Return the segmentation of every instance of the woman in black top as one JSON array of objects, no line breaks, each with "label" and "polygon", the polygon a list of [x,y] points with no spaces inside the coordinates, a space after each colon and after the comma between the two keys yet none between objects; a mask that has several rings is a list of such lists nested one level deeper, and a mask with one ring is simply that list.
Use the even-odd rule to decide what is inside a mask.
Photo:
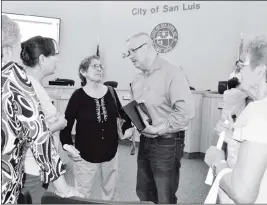
[{"label": "woman in black top", "polygon": [[[60,139],[64,149],[68,151],[74,162],[74,167],[75,187],[87,197],[89,197],[92,189],[94,179],[98,170],[101,170],[101,180],[102,200],[110,200],[114,199],[118,172],[118,158],[117,156],[118,140],[117,124],[118,110],[125,121],[122,128],[123,132],[127,129],[131,127],[131,123],[129,119],[122,110],[118,97],[114,89],[115,96],[118,103],[118,108],[112,95],[107,86],[102,84],[103,69],[98,56],[91,56],[82,61],[79,68],[79,76],[82,81],[82,88],[77,89],[72,95],[66,108],[65,117],[68,123],[65,129],[60,132]],[[71,133],[75,119],[77,122],[76,127],[75,144],[74,148]]]}]

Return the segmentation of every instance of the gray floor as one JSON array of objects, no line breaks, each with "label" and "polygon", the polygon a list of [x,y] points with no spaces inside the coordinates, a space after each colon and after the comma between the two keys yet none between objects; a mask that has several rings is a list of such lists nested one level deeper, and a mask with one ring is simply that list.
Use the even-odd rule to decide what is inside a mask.
[{"label": "gray floor", "polygon": [[[208,168],[201,159],[182,159],[181,175],[180,180],[179,188],[177,194],[178,199],[178,203],[203,203],[209,190],[209,186],[205,185],[204,182],[208,169]],[[129,146],[123,145],[119,145],[119,179],[117,187],[117,196],[115,200],[122,201],[139,201],[135,191],[137,167],[136,160],[136,155],[132,156],[129,153],[130,149]],[[66,177],[68,184],[73,185],[72,166],[68,163]],[[99,180],[96,180],[91,198],[95,199],[99,199],[99,187],[97,181]],[[48,189],[52,190],[52,186]]]}]

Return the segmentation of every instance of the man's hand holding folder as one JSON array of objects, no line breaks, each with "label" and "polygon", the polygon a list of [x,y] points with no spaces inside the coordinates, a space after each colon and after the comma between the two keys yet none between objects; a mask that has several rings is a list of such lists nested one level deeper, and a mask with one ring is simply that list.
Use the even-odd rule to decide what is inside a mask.
[{"label": "man's hand holding folder", "polygon": [[145,129],[141,131],[141,135],[142,134],[147,137],[152,138],[158,137],[159,136],[163,134],[164,134],[166,133],[161,133],[161,131],[166,129],[166,127],[164,123],[160,123],[156,125],[152,126],[154,125],[149,125],[147,121],[144,121],[144,122],[146,126],[146,128]]},{"label": "man's hand holding folder", "polygon": [[138,103],[135,101],[133,101],[131,102],[125,106],[123,108],[125,112],[129,117],[133,123],[137,128],[138,131],[145,136],[150,138],[154,138],[160,136],[158,135],[165,134],[161,132],[167,129],[165,123],[161,123],[156,125],[152,125],[152,120],[147,108],[146,107],[144,103]]},{"label": "man's hand holding folder", "polygon": [[141,130],[141,134],[147,137],[152,138],[158,137],[157,131],[154,126],[148,125],[150,124],[146,121],[144,121],[144,123],[146,126],[146,127],[142,132]]}]

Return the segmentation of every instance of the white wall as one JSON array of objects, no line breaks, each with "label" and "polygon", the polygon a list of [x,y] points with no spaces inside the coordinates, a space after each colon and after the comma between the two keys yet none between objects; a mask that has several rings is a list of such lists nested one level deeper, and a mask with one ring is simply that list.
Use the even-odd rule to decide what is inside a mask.
[{"label": "white wall", "polygon": [[[227,79],[228,76],[237,57],[237,52],[240,36],[240,30],[239,26],[241,21],[240,4],[239,2],[199,2],[201,9],[193,11],[182,11],[169,13],[149,14],[142,16],[132,16],[132,8],[144,8],[149,9],[158,6],[162,7],[165,5],[177,5],[182,6],[182,2],[101,2],[102,25],[103,31],[103,45],[105,52],[110,55],[105,55],[105,61],[108,65],[107,76],[113,79],[120,79],[120,83],[127,86],[129,81],[128,78],[121,78],[122,76],[133,75],[133,67],[128,60],[124,60],[120,57],[124,47],[124,41],[129,35],[138,31],[144,31],[150,34],[153,28],[159,23],[168,22],[174,25],[177,29],[181,37],[177,47],[169,53],[162,55],[173,63],[182,66],[188,76],[189,80],[196,89],[201,90],[212,89],[217,91],[217,81]],[[107,36],[112,34],[112,40]],[[186,4],[192,4],[191,1]]]},{"label": "white wall", "polygon": [[98,19],[98,4],[94,2],[81,2],[67,1],[63,2],[57,1],[51,1],[47,2],[43,1],[38,2],[36,1],[18,1],[9,2],[7,1],[2,3],[2,11],[5,12],[40,16],[55,17],[61,18],[60,50],[60,63],[56,75],[50,76],[46,79],[45,84],[47,84],[48,79],[59,77],[64,78],[64,77],[72,79],[76,81],[76,85],[80,86],[80,83],[78,75],[78,67],[82,59],[91,54],[96,52],[97,37],[100,31],[100,27]]},{"label": "white wall", "polygon": [[267,35],[267,2],[261,1],[263,2],[257,1],[245,1],[244,4],[244,9],[242,12],[242,14],[244,18],[242,28],[243,33],[244,31],[244,36],[246,39],[250,39],[252,37],[256,35]]},{"label": "white wall", "polygon": [[[61,40],[60,68],[56,71],[56,77],[69,78],[76,80],[76,85],[81,85],[77,73],[78,66],[80,62],[84,57],[95,53],[98,34],[100,37],[100,49],[104,64],[107,68],[105,80],[118,80],[120,89],[128,89],[129,83],[135,74],[136,70],[127,59],[122,59],[121,54],[125,48],[125,39],[130,35],[139,31],[144,31],[150,34],[152,30],[157,24],[165,22],[173,24],[180,34],[180,39],[178,44],[174,50],[168,53],[162,55],[174,64],[181,65],[187,74],[192,85],[198,90],[207,90],[205,89],[217,90],[217,81],[227,79],[230,72],[237,57],[237,53],[240,40],[240,33],[244,32],[245,36],[267,33],[267,2],[207,2],[194,2],[200,5],[200,10],[182,11],[182,4],[192,4],[193,2],[182,2],[178,1],[166,2],[161,1],[153,2],[66,2],[55,2],[51,1],[47,2],[3,2],[2,7],[2,12],[7,12],[46,16],[51,17],[58,17],[62,19]],[[179,11],[166,13],[162,12],[155,14],[148,13],[144,16],[136,16],[132,15],[132,8],[144,8],[148,9],[158,6],[161,8],[165,5],[172,5],[181,7]]]}]

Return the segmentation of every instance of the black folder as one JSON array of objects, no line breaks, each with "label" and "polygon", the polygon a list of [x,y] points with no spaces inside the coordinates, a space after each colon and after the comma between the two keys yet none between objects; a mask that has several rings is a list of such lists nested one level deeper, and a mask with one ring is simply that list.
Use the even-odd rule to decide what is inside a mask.
[{"label": "black folder", "polygon": [[152,124],[152,120],[144,103],[141,103],[139,104],[134,100],[132,101],[126,105],[122,107],[124,111],[128,116],[132,122],[136,127],[139,131],[140,131],[144,130],[146,126],[145,125],[143,120],[146,120],[150,123],[148,124]]},{"label": "black folder", "polygon": [[152,119],[145,104],[146,103],[138,103],[138,105],[136,105],[137,112],[140,114],[138,115],[144,120],[142,121],[146,120],[151,126],[152,124]]}]

